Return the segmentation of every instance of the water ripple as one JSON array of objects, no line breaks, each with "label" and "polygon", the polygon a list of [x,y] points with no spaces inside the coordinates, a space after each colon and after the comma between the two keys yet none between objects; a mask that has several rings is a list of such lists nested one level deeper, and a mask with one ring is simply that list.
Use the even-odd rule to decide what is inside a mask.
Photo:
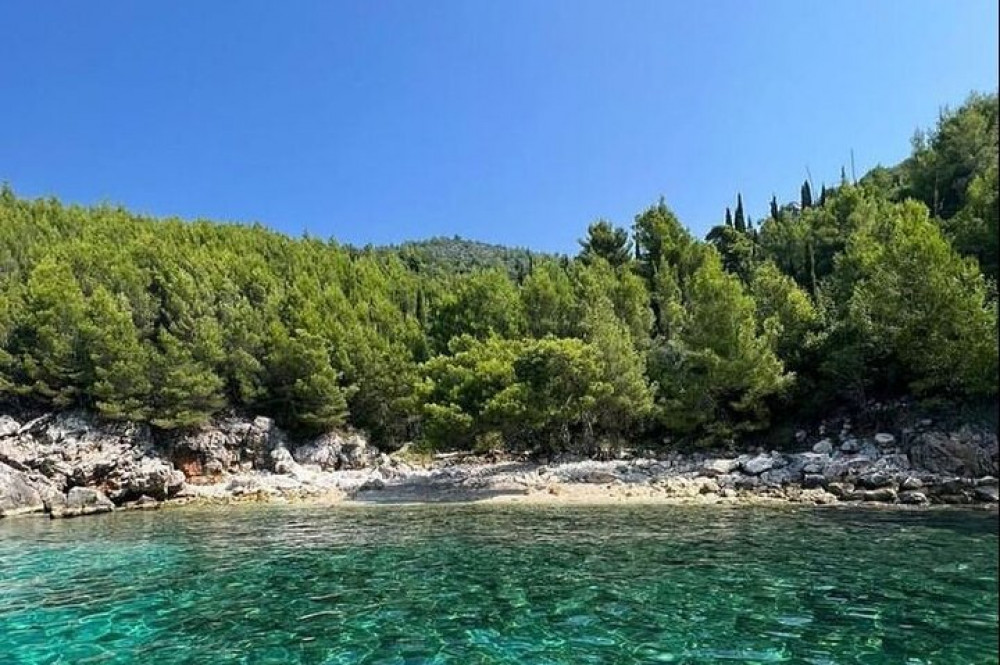
[{"label": "water ripple", "polygon": [[996,514],[973,512],[906,512],[789,508],[424,506],[353,508],[239,506],[228,509],[163,511],[158,514],[125,513],[68,521],[25,519],[0,521],[0,663],[317,664],[453,664],[810,663],[821,665],[852,663],[997,663],[998,544]]}]

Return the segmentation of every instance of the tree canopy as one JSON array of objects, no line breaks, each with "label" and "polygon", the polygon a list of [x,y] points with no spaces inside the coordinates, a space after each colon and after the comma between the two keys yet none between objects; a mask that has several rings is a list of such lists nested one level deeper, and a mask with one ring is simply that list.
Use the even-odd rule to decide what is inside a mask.
[{"label": "tree canopy", "polygon": [[343,426],[365,429],[384,447],[414,439],[434,449],[465,447],[588,451],[636,440],[652,446],[730,443],[817,404],[848,403],[875,395],[904,395],[961,401],[997,395],[997,96],[977,95],[914,141],[913,154],[899,166],[873,169],[858,182],[823,188],[815,200],[808,180],[794,202],[769,201],[769,216],[755,229],[740,196],[703,241],[694,237],[662,199],[639,213],[630,230],[601,219],[587,227],[578,257],[553,256],[453,239],[360,249],[309,237],[291,238],[260,227],[148,218],[113,206],[83,207],[17,197],[8,186],[0,190],[0,399],[11,404],[46,408],[89,407],[108,419],[141,421],[166,429],[191,427],[229,410],[268,414],[299,434]]}]

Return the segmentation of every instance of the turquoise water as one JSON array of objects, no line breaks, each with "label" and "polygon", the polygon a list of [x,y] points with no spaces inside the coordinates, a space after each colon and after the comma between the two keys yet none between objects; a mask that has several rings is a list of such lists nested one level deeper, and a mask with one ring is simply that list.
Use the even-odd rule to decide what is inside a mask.
[{"label": "turquoise water", "polygon": [[731,663],[981,664],[998,662],[998,533],[996,512],[856,510],[821,508],[419,506],[352,508],[238,506],[226,509],[181,509],[150,513],[124,513],[64,521],[0,519],[0,663],[137,663],[163,665],[198,663],[532,664]]}]

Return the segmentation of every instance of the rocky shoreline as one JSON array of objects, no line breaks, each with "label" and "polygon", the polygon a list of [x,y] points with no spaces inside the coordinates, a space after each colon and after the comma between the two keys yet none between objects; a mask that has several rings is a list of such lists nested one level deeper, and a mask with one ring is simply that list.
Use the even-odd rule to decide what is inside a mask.
[{"label": "rocky shoreline", "polygon": [[226,418],[194,431],[165,433],[138,424],[101,422],[88,413],[74,411],[42,415],[22,423],[9,415],[0,416],[0,517],[37,514],[60,518],[123,510],[144,510],[189,503],[229,503],[243,501],[300,501],[377,503],[462,501],[573,503],[615,502],[863,504],[921,506],[940,504],[995,505],[998,501],[998,445],[996,432],[967,425],[946,429],[926,420],[894,432],[853,433],[847,423],[836,434],[797,432],[793,452],[764,450],[739,455],[709,454],[624,455],[619,459],[598,461],[565,456],[542,463],[534,459],[454,453],[419,459],[404,450],[392,455],[381,453],[357,433],[330,432],[306,441],[293,441],[268,418]]}]

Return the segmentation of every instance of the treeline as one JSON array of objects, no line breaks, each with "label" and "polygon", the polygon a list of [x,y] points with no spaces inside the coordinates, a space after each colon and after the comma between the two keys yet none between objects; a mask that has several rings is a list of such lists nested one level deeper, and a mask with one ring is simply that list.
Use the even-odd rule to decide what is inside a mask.
[{"label": "treeline", "polygon": [[227,409],[267,414],[301,433],[347,425],[367,430],[383,446],[414,439],[434,448],[593,449],[626,441],[665,445],[731,442],[785,417],[877,396],[912,394],[926,399],[964,401],[997,395],[997,98],[977,95],[915,142],[913,156],[900,165],[814,192],[806,182],[799,202],[772,206],[769,217],[755,227],[741,203],[702,242],[693,236],[662,201],[637,215],[630,231],[600,220],[588,228],[577,257],[553,257],[450,241],[361,250],[312,238],[293,239],[259,227],[149,219],[114,207],[65,206],[54,200],[23,200],[6,187],[0,193],[0,399],[22,407],[89,407],[112,419],[147,421],[160,428],[192,427]]}]

